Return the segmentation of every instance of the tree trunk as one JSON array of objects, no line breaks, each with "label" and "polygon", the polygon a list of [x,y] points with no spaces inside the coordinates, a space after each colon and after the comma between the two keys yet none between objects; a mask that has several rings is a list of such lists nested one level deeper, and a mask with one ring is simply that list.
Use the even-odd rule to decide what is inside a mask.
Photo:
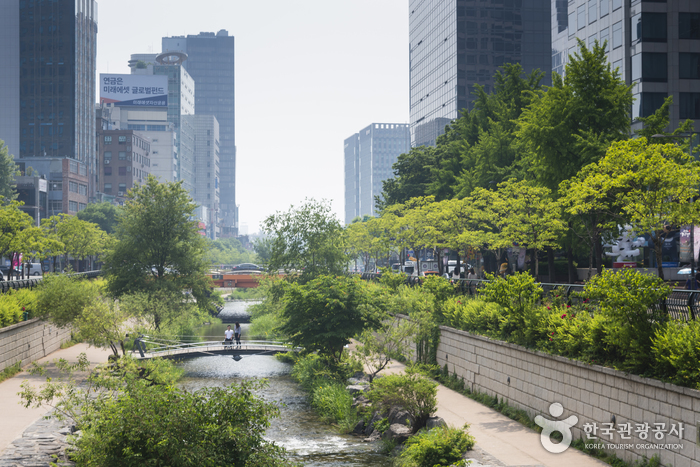
[{"label": "tree trunk", "polygon": [[600,233],[596,233],[595,237],[594,244],[596,255],[596,270],[598,274],[602,274],[603,264],[603,248],[602,239]]},{"label": "tree trunk", "polygon": [[[570,285],[578,281],[578,275],[577,270],[574,264],[573,251],[573,245],[570,243],[567,248],[567,260],[568,278]],[[571,237],[570,240],[574,240]]]},{"label": "tree trunk", "polygon": [[552,248],[547,248],[548,263],[549,271],[549,282],[552,283],[556,283],[556,276],[554,260],[555,260],[554,251]]},{"label": "tree trunk", "polygon": [[535,276],[535,281],[538,281],[539,267],[538,251],[535,247],[535,249],[533,249],[534,253],[535,265],[535,273],[534,278]]},{"label": "tree trunk", "polygon": [[659,278],[664,279],[664,276],[662,262],[663,264],[662,257],[663,257],[662,250],[665,237],[662,238],[657,231],[657,236],[653,237],[654,241],[654,246],[656,255],[657,269]]}]

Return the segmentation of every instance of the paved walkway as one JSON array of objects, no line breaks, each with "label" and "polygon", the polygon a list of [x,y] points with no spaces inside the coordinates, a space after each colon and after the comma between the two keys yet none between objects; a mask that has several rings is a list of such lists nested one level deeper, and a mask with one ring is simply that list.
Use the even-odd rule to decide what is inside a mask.
[{"label": "paved walkway", "polygon": [[[45,382],[45,377],[35,376],[24,371],[0,384],[0,438],[0,454],[2,454],[15,439],[22,437],[24,431],[45,415],[49,411],[48,407],[36,409],[32,408],[25,408],[19,404],[21,398],[16,394],[21,390],[20,386],[26,379],[37,387]],[[86,353],[88,360],[93,364],[103,363],[107,361],[108,355],[112,352],[88,346],[85,344],[78,344],[69,348],[59,350],[40,360],[39,363],[50,362],[60,357],[73,362],[77,361],[77,356],[82,352]]]},{"label": "paved walkway", "polygon": [[[452,390],[440,385],[437,392],[438,408],[436,415],[444,419],[449,426],[460,427],[466,423],[470,425],[469,431],[476,439],[476,448],[471,454],[475,461],[471,466],[544,467],[597,467],[609,465],[572,448],[560,454],[552,454],[545,450],[540,443],[540,434],[477,402]],[[404,365],[393,362],[382,373],[397,373],[403,371]]]}]

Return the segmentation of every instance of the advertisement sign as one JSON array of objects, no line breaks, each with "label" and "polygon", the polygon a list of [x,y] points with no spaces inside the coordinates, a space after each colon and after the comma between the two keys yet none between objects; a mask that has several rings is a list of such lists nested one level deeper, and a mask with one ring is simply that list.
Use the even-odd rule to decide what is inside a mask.
[{"label": "advertisement sign", "polygon": [[[690,226],[682,226],[680,234],[680,262],[691,262],[690,233]],[[700,226],[694,226],[693,238],[695,245],[694,251],[696,262],[698,259],[698,254],[700,251]]]},{"label": "advertisement sign", "polygon": [[106,74],[100,74],[100,103],[112,103],[116,106],[167,107],[168,81],[167,76],[157,75]]}]

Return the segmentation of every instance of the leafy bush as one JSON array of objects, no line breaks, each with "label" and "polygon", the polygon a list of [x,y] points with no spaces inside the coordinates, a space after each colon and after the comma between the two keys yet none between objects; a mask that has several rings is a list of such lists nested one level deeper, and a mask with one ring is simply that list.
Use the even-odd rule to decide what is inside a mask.
[{"label": "leafy bush", "polygon": [[461,330],[478,333],[493,337],[499,336],[501,319],[503,314],[502,310],[498,304],[477,299],[471,299],[464,297],[450,298],[445,304],[443,313],[445,321],[445,325]]},{"label": "leafy bush", "polygon": [[422,289],[430,294],[434,297],[435,311],[441,321],[443,311],[443,306],[448,300],[451,297],[455,294],[455,287],[449,280],[437,275],[433,275],[424,278]]},{"label": "leafy bush", "polygon": [[350,419],[356,421],[357,417],[355,409],[352,407],[353,401],[352,395],[345,389],[345,385],[337,383],[331,383],[327,384],[323,384],[313,390],[311,397],[311,404],[323,421],[329,423],[335,423]]},{"label": "leafy bush", "polygon": [[402,272],[392,272],[391,268],[381,268],[380,270],[382,274],[379,281],[381,285],[382,285],[393,291],[397,291],[399,287],[407,284],[407,280],[408,276]]},{"label": "leafy bush", "polygon": [[465,453],[473,448],[476,440],[467,432],[468,424],[461,429],[444,427],[437,427],[427,431],[423,430],[407,440],[404,449],[396,460],[396,465],[400,467],[426,467],[449,466],[460,461]]},{"label": "leafy bush", "polygon": [[29,313],[29,318],[33,318],[36,313],[36,292],[28,289],[21,289],[17,290],[11,290],[6,293],[0,295],[0,327],[6,327],[21,322],[25,311]]},{"label": "leafy bush", "polygon": [[55,325],[64,326],[73,322],[82,312],[85,307],[98,300],[105,287],[105,282],[101,280],[88,280],[65,274],[46,274],[38,291],[36,304],[38,316],[49,318]]},{"label": "leafy bush", "polygon": [[692,321],[687,323],[680,321],[671,321],[662,326],[657,330],[653,339],[652,348],[653,354],[657,362],[657,370],[660,374],[669,378],[675,383],[700,389],[700,322]]},{"label": "leafy bush", "polygon": [[668,319],[668,314],[656,305],[669,296],[671,289],[660,278],[639,273],[630,269],[617,272],[606,270],[592,278],[585,286],[584,296],[596,305],[600,314],[607,318],[606,343],[619,348],[619,354],[612,356],[627,369],[643,371],[652,365],[651,356],[652,337],[660,325]]},{"label": "leafy bush", "polygon": [[542,307],[537,304],[543,292],[541,287],[529,273],[517,273],[506,278],[494,278],[481,290],[484,300],[500,305],[504,311],[500,326],[500,332],[502,337],[510,336],[510,340],[520,345],[532,346],[545,335],[541,335]]},{"label": "leafy bush", "polygon": [[414,430],[424,427],[427,420],[437,409],[437,383],[417,374],[397,374],[388,375],[374,381],[371,389],[367,394],[372,404],[373,408],[381,413],[387,413],[393,407],[401,407],[409,413],[416,421]]}]

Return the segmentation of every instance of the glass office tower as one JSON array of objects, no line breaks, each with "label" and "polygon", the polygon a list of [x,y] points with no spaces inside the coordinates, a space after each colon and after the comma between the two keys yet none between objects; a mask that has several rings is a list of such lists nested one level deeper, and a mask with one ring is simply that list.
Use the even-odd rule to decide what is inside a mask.
[{"label": "glass office tower", "polygon": [[234,36],[229,36],[227,30],[221,30],[217,33],[205,32],[195,35],[162,38],[163,52],[181,51],[188,55],[186,68],[196,82],[197,91],[195,96],[197,115],[214,115],[219,122],[220,138],[220,207],[219,218],[223,221],[224,227],[223,236],[236,235],[238,226],[238,211],[235,194],[236,182],[235,105],[235,67]]},{"label": "glass office tower", "polygon": [[551,41],[549,20],[551,0],[409,0],[410,79],[410,118],[412,146],[434,145],[437,137],[444,132],[444,127],[459,116],[461,110],[470,108],[474,83],[482,85],[487,93],[493,90],[493,76],[499,67],[507,63],[520,63],[527,74],[537,68],[547,73],[545,84],[550,82]]},{"label": "glass office tower", "polygon": [[[700,72],[700,1],[663,0],[552,0],[552,69],[562,75],[570,56],[578,50],[578,38],[591,47],[596,39],[601,43],[607,41],[607,52],[608,60],[628,84],[635,84],[633,89],[635,100],[631,113],[632,119],[651,115],[661,106],[667,96],[673,95],[674,101],[671,109],[669,130],[674,130],[684,119],[694,119],[696,130],[700,128]],[[633,123],[633,129],[641,128],[641,123]]]}]

